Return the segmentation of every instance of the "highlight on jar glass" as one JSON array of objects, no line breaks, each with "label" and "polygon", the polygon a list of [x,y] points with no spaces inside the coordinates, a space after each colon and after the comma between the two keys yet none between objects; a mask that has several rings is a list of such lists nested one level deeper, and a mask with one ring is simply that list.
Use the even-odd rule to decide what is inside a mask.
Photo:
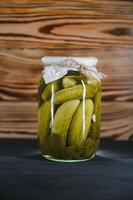
[{"label": "highlight on jar glass", "polygon": [[99,145],[100,127],[100,116],[101,94],[101,79],[103,78],[103,74],[97,71],[96,67],[97,61],[96,57],[57,57],[47,56],[42,58],[42,62],[44,65],[44,69],[40,80],[38,92],[39,99],[38,114],[38,141],[41,152],[44,157],[50,160],[58,161],[63,162],[71,162],[84,161],[93,158]]}]

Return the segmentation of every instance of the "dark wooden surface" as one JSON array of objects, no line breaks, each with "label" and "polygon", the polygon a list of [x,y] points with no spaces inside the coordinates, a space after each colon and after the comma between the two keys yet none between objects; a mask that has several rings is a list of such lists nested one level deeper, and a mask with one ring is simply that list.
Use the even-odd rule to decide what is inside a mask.
[{"label": "dark wooden surface", "polygon": [[133,81],[133,1],[111,1],[107,0],[103,1],[93,0],[68,1],[32,0],[1,0],[0,3],[0,137],[36,137],[37,129],[37,87],[42,68],[40,58],[45,55],[87,56],[95,56],[99,58],[98,69],[108,75],[103,82],[102,101],[102,118],[101,137],[110,137],[114,139],[131,139],[133,134]]}]

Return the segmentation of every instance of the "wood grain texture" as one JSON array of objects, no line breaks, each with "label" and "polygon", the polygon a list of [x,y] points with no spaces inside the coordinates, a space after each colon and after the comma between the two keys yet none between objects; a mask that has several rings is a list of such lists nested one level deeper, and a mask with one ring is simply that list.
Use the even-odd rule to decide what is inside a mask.
[{"label": "wood grain texture", "polygon": [[88,0],[72,1],[64,0],[66,1],[26,0],[17,1],[15,0],[1,0],[0,3],[0,137],[35,137],[37,130],[37,86],[41,74],[42,66],[40,58],[45,55],[86,56],[95,56],[99,58],[98,70],[107,74],[107,78],[103,81],[102,94],[102,120],[101,137],[109,137],[113,139],[123,139],[125,140],[133,138],[133,85],[133,3],[130,1],[108,1],[110,0],[100,1],[96,0],[92,1]]},{"label": "wood grain texture", "polygon": [[[70,49],[74,48],[78,49],[95,48],[113,48],[115,45],[115,48],[132,48],[133,44],[132,35],[133,37],[133,14],[132,16],[133,5],[130,3],[123,4],[123,2],[118,3],[110,1],[103,1],[102,3],[98,3],[99,1],[90,2],[90,1],[76,2],[71,5],[70,1],[65,1],[61,6],[58,1],[55,3],[51,3],[54,1],[49,1],[50,6],[44,4],[43,6],[39,5],[24,5],[0,6],[0,48],[52,48],[56,49],[61,48]],[[82,3],[82,5],[78,7],[78,3]]]}]

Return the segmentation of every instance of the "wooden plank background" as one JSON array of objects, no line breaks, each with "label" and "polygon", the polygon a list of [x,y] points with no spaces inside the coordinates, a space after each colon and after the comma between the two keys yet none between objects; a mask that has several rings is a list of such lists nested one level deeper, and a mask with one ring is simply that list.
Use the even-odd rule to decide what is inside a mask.
[{"label": "wooden plank background", "polygon": [[101,137],[110,138],[120,140],[133,139],[133,67],[133,2],[120,0],[115,1],[105,0],[75,0],[71,1],[67,0],[62,1],[60,0],[55,1],[45,0],[1,0],[0,3],[0,137],[36,137],[37,129],[37,87],[42,68],[40,58],[45,55],[87,56],[95,56],[99,58],[98,69],[108,75],[103,82],[102,99],[102,118]]}]

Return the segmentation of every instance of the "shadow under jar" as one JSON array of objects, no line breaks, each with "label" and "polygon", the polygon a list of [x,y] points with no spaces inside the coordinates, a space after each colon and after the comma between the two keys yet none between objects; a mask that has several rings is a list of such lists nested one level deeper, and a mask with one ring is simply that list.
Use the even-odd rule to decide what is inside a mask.
[{"label": "shadow under jar", "polygon": [[41,59],[44,64],[44,69],[39,85],[38,94],[39,98],[38,119],[38,140],[40,149],[43,156],[48,159],[56,161],[65,162],[73,162],[89,160],[94,156],[99,145],[100,125],[100,115],[101,93],[101,74],[97,72],[95,66],[98,60],[94,57],[52,57],[48,56]]}]

